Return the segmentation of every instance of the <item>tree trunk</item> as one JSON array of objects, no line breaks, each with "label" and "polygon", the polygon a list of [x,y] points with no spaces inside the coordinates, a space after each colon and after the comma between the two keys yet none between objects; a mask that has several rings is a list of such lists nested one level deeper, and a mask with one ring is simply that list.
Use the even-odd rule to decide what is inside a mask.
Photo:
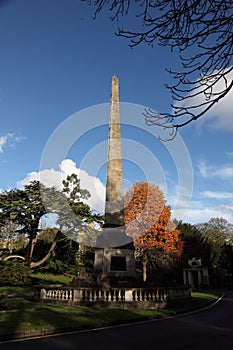
[{"label": "tree trunk", "polygon": [[29,266],[30,266],[31,261],[35,244],[36,244],[37,239],[38,229],[40,219],[40,215],[33,223],[30,231],[29,238],[29,242],[27,247],[25,259],[25,263]]},{"label": "tree trunk", "polygon": [[56,246],[57,241],[55,240],[52,244],[50,248],[48,253],[45,255],[46,256],[39,261],[37,262],[31,262],[30,264],[30,268],[34,268],[39,266],[43,264],[43,263],[47,261],[53,252]]},{"label": "tree trunk", "polygon": [[37,233],[35,233],[33,232],[30,236],[29,241],[26,252],[25,258],[25,262],[29,267],[30,265],[33,253],[34,247],[36,243],[37,237]]},{"label": "tree trunk", "polygon": [[147,258],[145,255],[143,258],[143,282],[146,282],[147,280]]}]

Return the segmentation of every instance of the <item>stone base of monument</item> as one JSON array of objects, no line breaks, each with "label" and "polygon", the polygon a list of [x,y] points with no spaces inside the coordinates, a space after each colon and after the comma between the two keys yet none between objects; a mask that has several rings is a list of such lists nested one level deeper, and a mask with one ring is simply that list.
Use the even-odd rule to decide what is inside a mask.
[{"label": "stone base of monument", "polygon": [[130,287],[135,286],[136,280],[135,267],[134,250],[119,247],[117,248],[104,248],[96,249],[95,253],[94,268],[94,274],[96,277],[97,282],[100,287],[110,288],[113,287]]},{"label": "stone base of monument", "polygon": [[131,288],[110,288],[80,287],[66,287],[59,285],[37,285],[35,289],[34,299],[38,301],[71,305],[87,306],[101,308],[119,308],[123,309],[130,308],[156,309],[165,307],[171,302],[175,300],[183,300],[191,298],[191,286],[168,287],[166,288],[161,287],[147,288],[139,288],[135,287]]}]

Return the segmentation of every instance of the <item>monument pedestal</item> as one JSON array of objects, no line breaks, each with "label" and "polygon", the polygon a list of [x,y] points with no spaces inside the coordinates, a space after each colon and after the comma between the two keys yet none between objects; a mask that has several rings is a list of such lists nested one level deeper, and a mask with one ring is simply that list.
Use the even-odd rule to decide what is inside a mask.
[{"label": "monument pedestal", "polygon": [[135,285],[136,276],[135,267],[135,259],[134,254],[135,250],[132,237],[126,235],[125,230],[125,226],[118,226],[106,224],[103,227],[102,234],[98,238],[96,246],[100,248],[95,249],[94,269],[94,273],[99,284],[105,287],[122,286],[130,286]]},{"label": "monument pedestal", "polygon": [[128,287],[134,285],[136,280],[135,265],[134,250],[130,249],[125,249],[120,247],[118,248],[102,248],[96,249],[95,253],[94,270],[97,280],[98,284],[107,287],[113,287],[122,286]]}]

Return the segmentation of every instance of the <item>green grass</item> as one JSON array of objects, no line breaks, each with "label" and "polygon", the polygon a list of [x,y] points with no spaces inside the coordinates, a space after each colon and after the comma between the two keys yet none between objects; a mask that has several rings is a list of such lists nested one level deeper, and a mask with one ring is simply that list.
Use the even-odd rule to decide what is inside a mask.
[{"label": "green grass", "polygon": [[73,276],[59,275],[50,274],[46,273],[35,273],[37,274],[32,274],[31,276],[33,279],[35,285],[35,283],[40,284],[67,284],[71,282],[73,278]]},{"label": "green grass", "polygon": [[3,293],[15,293],[30,292],[34,291],[34,287],[33,285],[29,285],[27,286],[0,286],[0,294]]},{"label": "green grass", "polygon": [[146,310],[134,309],[130,310],[114,309],[98,309],[76,306],[65,306],[49,304],[44,304],[36,305],[32,303],[33,305],[27,305],[29,308],[24,312],[21,311],[15,312],[0,313],[0,335],[11,334],[28,331],[45,329],[64,328],[79,329],[94,328],[103,326],[131,321],[141,318],[145,318],[163,317],[166,315],[170,315],[170,312],[158,310]]},{"label": "green grass", "polygon": [[[41,330],[65,328],[77,329],[96,328],[110,324],[122,323],[144,318],[148,319],[159,318],[174,315],[178,313],[190,311],[207,305],[217,299],[216,293],[200,293],[193,293],[192,301],[176,303],[165,309],[155,310],[131,309],[126,310],[122,309],[97,309],[88,307],[72,306],[65,306],[54,304],[37,303],[24,299],[6,299],[0,300],[0,307],[7,309],[9,311],[0,314],[0,337],[7,334],[16,334],[22,332],[36,330]],[[9,312],[17,308],[19,311],[13,312]]]},{"label": "green grass", "polygon": [[3,310],[9,310],[7,311],[13,310],[17,310],[32,309],[35,307],[35,303],[23,298],[4,298],[0,299],[0,311]]},{"label": "green grass", "polygon": [[181,301],[177,301],[171,304],[169,308],[169,309],[174,311],[176,313],[175,314],[187,312],[202,308],[207,306],[217,300],[219,296],[219,292],[213,292],[215,291],[211,292],[192,292],[192,296],[191,300]]},{"label": "green grass", "polygon": [[26,292],[30,292],[34,291],[34,285],[37,284],[61,284],[65,285],[69,284],[72,280],[73,278],[72,276],[58,275],[41,273],[31,274],[33,284],[24,286],[0,286],[0,294],[3,293],[15,293]]}]

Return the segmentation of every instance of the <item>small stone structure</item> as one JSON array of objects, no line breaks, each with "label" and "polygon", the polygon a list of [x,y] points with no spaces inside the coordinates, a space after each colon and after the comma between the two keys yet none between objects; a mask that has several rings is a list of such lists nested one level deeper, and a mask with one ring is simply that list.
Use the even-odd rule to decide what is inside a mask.
[{"label": "small stone structure", "polygon": [[190,285],[197,288],[210,286],[209,285],[209,278],[208,269],[207,267],[203,267],[202,264],[201,259],[193,258],[188,260],[188,268],[183,269],[183,275],[184,285]]}]

